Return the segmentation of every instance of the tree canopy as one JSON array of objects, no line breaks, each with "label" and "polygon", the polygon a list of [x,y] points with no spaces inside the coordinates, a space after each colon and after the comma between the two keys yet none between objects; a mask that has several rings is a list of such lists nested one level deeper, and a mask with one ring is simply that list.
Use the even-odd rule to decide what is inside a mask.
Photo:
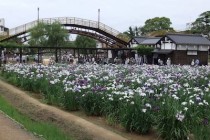
[{"label": "tree canopy", "polygon": [[141,31],[139,27],[136,27],[138,26],[132,27],[130,26],[128,30],[123,33],[128,36],[130,38],[132,38],[136,36],[140,36],[141,35]]},{"label": "tree canopy", "polygon": [[154,49],[155,48],[143,45],[139,45],[136,47],[134,48],[136,49],[138,54],[143,55],[147,55],[151,54]]},{"label": "tree canopy", "polygon": [[209,38],[210,36],[210,11],[206,11],[206,12],[201,13],[199,16],[192,24],[191,32],[194,33],[198,33],[206,35],[208,35]]},{"label": "tree canopy", "polygon": [[40,22],[38,25],[31,29],[30,33],[31,37],[29,44],[33,46],[46,46],[55,47],[64,46],[66,42],[67,40],[68,42],[68,35],[69,37],[67,30],[63,28],[61,24],[59,22],[55,22],[51,24],[48,24]]},{"label": "tree canopy", "polygon": [[159,31],[163,30],[168,31],[173,31],[173,27],[172,29],[171,24],[172,24],[169,18],[163,17],[157,17],[150,19],[146,20],[145,25],[142,27],[141,28],[142,35],[147,35],[147,34],[155,31]]},{"label": "tree canopy", "polygon": [[75,42],[75,46],[77,47],[86,48],[96,48],[96,41],[94,39],[84,36],[78,35],[76,38]]},{"label": "tree canopy", "polygon": [[[96,48],[96,41],[93,39],[86,36],[77,35],[76,39],[74,43],[76,47],[87,48]],[[87,50],[83,50],[80,52],[84,54],[91,53],[92,54],[94,52]]]}]

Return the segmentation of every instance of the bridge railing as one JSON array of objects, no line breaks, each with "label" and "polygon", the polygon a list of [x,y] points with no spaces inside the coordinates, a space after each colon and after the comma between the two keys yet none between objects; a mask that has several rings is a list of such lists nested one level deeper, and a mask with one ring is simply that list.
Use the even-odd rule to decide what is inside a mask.
[{"label": "bridge railing", "polygon": [[[11,36],[22,33],[22,32],[26,32],[37,25],[38,22],[37,21],[33,21],[31,22],[20,26],[10,29],[9,30],[9,36]],[[1,33],[0,35],[4,35],[5,34],[5,35],[8,34],[4,32],[4,33]]]},{"label": "bridge railing", "polygon": [[88,27],[93,28],[97,28],[101,30],[118,38],[123,39],[118,36],[120,33],[120,32],[100,22],[84,19],[72,17],[59,17],[55,18],[48,18],[40,19],[39,21],[37,20],[31,22],[17,27],[9,30],[9,36],[17,35],[18,34],[29,31],[31,28],[35,27],[38,23],[39,22],[48,23],[46,24],[51,24],[55,22],[60,22],[58,23],[64,24],[79,25]]},{"label": "bridge railing", "polygon": [[22,33],[22,32],[26,32],[30,30],[30,29],[34,27],[39,23],[36,21],[32,21],[32,22],[19,26],[15,28],[9,30],[9,36],[11,36]]},{"label": "bridge railing", "polygon": [[64,17],[60,17],[56,18],[42,19],[41,21],[45,23],[52,24],[52,23],[57,21],[61,23],[62,24],[73,24],[78,25],[85,26],[93,28],[99,28],[99,29],[104,31],[112,35],[117,37],[120,33],[120,32],[100,22],[89,20],[78,18],[72,17],[74,18]]}]

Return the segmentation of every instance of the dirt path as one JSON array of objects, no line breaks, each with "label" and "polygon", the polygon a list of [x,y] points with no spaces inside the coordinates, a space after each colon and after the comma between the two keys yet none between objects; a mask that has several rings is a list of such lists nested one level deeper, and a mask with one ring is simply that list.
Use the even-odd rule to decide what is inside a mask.
[{"label": "dirt path", "polygon": [[4,114],[1,111],[0,113],[0,139],[3,140],[37,140],[39,139],[35,137],[35,136],[23,129],[23,127],[17,123],[13,121]]},{"label": "dirt path", "polygon": [[125,135],[118,134],[103,127],[97,125],[93,123],[82,118],[72,114],[73,113],[66,112],[58,108],[41,103],[39,100],[33,98],[21,90],[0,80],[0,93],[2,93],[2,96],[6,98],[12,104],[16,106],[21,112],[25,113],[35,120],[41,120],[48,121],[52,122],[62,128],[68,133],[69,132],[74,135],[74,136],[80,140],[88,139],[101,140],[124,140],[128,139],[133,140],[152,140],[157,139],[153,136],[142,136],[132,135],[131,137],[131,134]]}]

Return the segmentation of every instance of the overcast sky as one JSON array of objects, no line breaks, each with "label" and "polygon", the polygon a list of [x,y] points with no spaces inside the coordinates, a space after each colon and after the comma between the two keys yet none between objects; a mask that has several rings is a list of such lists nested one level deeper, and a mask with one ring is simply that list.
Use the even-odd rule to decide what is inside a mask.
[{"label": "overcast sky", "polygon": [[150,18],[159,17],[164,16],[170,18],[172,23],[172,27],[178,30],[184,30],[186,27],[186,23],[194,21],[201,13],[210,10],[210,0],[1,0],[0,5],[0,18],[5,18],[5,26],[9,28],[13,28],[35,20],[37,19],[38,12],[37,8],[39,7],[39,12],[40,18],[65,17],[75,17],[93,20],[97,21],[98,13],[98,9],[100,9],[100,16],[101,22],[121,32],[127,30],[129,26],[143,26],[145,21]]}]

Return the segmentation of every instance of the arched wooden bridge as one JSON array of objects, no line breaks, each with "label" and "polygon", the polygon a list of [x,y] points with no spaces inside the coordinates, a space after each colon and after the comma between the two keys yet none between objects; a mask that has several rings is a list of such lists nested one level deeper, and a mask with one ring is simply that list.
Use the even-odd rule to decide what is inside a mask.
[{"label": "arched wooden bridge", "polygon": [[56,18],[49,18],[37,20],[25,24],[14,28],[8,30],[10,31],[1,33],[0,36],[4,36],[4,38],[0,39],[0,42],[8,41],[9,40],[16,37],[21,38],[21,42],[29,41],[28,40],[30,37],[29,30],[34,27],[39,23],[37,22],[43,22],[48,24],[52,24],[54,22],[58,22],[62,24],[69,32],[69,33],[83,35],[88,36],[95,39],[100,41],[101,42],[106,44],[111,47],[115,47],[124,48],[128,46],[128,40],[124,38],[120,32],[100,22],[89,20],[78,18],[72,17],[74,18],[68,17],[60,17]]}]

